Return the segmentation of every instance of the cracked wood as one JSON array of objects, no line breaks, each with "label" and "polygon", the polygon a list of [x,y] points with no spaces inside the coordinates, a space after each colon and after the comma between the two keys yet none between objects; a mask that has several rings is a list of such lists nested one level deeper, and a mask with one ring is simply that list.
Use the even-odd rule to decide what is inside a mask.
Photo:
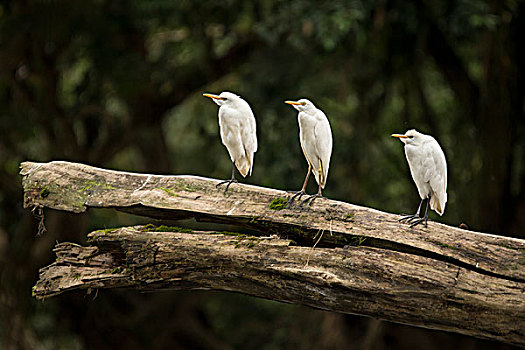
[{"label": "cracked wood", "polygon": [[290,245],[290,241],[275,236],[265,237],[234,236],[211,232],[176,233],[168,232],[145,232],[144,227],[128,227],[111,230],[97,231],[88,235],[90,246],[86,247],[71,243],[58,243],[55,249],[57,261],[40,270],[40,279],[32,291],[37,298],[43,299],[69,290],[124,287],[140,290],[174,289],[178,290],[207,289],[239,292],[272,300],[300,304],[331,311],[357,314],[434,329],[445,330],[525,346],[525,284],[483,274],[427,257],[374,247],[356,246],[329,248],[314,248]]},{"label": "cracked wood", "polygon": [[312,245],[314,236],[321,231],[325,232],[319,246],[336,247],[359,244],[431,257],[435,260],[454,264],[460,267],[484,274],[521,282],[525,282],[525,240],[469,231],[429,221],[428,228],[418,226],[411,229],[397,221],[399,216],[364,207],[327,199],[317,199],[310,208],[295,207],[279,210],[270,209],[271,201],[290,195],[284,191],[243,184],[233,184],[227,194],[215,188],[218,180],[192,176],[164,176],[113,171],[76,163],[62,162],[39,163],[25,162],[21,164],[26,207],[45,207],[79,213],[91,208],[110,208],[155,218],[170,219],[195,218],[199,220],[234,224],[269,234],[276,234],[283,238],[293,239],[299,244]]}]

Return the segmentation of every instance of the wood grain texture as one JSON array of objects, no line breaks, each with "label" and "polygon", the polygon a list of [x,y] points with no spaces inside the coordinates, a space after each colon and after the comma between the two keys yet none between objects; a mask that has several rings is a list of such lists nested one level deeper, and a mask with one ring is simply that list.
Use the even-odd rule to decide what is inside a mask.
[{"label": "wood grain texture", "polygon": [[[109,208],[159,219],[186,219],[233,224],[259,234],[255,236],[205,232],[150,232],[141,226],[89,233],[90,246],[84,247],[71,243],[61,243],[56,246],[57,261],[41,270],[39,279],[33,293],[39,300],[69,290],[125,287],[140,290],[177,289],[205,289],[233,291],[279,301],[301,304],[336,312],[360,314],[401,323],[454,332],[525,346],[525,240],[469,231],[432,222],[428,226],[411,228],[398,222],[398,215],[327,199],[317,199],[310,208],[295,204],[286,209],[278,204],[290,196],[287,192],[244,184],[233,184],[227,194],[216,188],[217,180],[193,176],[165,176],[120,172],[67,162],[34,163],[21,163],[25,207],[50,208],[80,213],[92,208]],[[311,248],[319,235],[323,237],[315,249]]]},{"label": "wood grain texture", "polygon": [[36,298],[43,299],[69,290],[125,287],[140,290],[181,289],[185,290],[204,289],[232,291],[284,302],[301,304],[330,311],[363,315],[427,328],[458,332],[463,334],[525,346],[525,284],[479,273],[453,264],[418,255],[375,247],[357,246],[314,248],[290,245],[291,241],[274,236],[264,237],[237,236],[211,232],[148,232],[142,227],[128,227],[112,230],[96,231],[88,235],[90,246],[84,247],[71,243],[58,243],[55,249],[57,261],[40,270],[40,278],[33,291]]},{"label": "wood grain texture", "polygon": [[37,163],[25,162],[20,165],[23,179],[25,207],[39,206],[79,213],[91,208],[109,208],[160,219],[178,219],[194,217],[198,220],[235,224],[268,234],[275,234],[303,245],[313,245],[313,237],[320,232],[325,232],[319,246],[332,247],[341,247],[358,244],[414,254],[453,264],[479,273],[525,283],[525,240],[469,231],[429,221],[428,229],[420,226],[412,228],[398,222],[399,216],[364,207],[327,199],[318,199],[309,207],[292,206],[288,209],[276,210],[269,209],[273,200],[289,197],[288,192],[244,184],[233,184],[227,194],[214,186],[220,181],[194,176],[163,176],[122,172],[97,168],[82,164],[63,162]]}]

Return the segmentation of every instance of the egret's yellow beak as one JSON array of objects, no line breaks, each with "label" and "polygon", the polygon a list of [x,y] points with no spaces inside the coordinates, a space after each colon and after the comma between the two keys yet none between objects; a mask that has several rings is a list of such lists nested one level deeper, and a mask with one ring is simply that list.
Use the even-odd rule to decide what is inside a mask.
[{"label": "egret's yellow beak", "polygon": [[226,99],[220,96],[208,93],[204,93],[203,96],[215,99],[221,100],[225,100]]},{"label": "egret's yellow beak", "polygon": [[392,137],[401,138],[399,139],[404,138],[409,138],[408,136],[401,134],[393,134],[391,135]]},{"label": "egret's yellow beak", "polygon": [[304,103],[292,101],[285,101],[286,104],[295,105],[304,105]]}]

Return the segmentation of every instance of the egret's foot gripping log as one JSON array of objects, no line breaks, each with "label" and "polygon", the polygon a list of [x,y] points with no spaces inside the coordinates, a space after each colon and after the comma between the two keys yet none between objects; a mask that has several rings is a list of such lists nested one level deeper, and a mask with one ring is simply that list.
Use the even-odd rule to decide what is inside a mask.
[{"label": "egret's foot gripping log", "polygon": [[316,198],[325,198],[322,196],[323,195],[318,193],[313,195],[307,196],[309,197],[302,201],[302,204],[306,204],[305,203],[310,206]]},{"label": "egret's foot gripping log", "polygon": [[411,228],[412,228],[419,224],[424,223],[424,227],[427,228],[427,225],[428,217],[423,217],[425,218],[420,218],[416,220],[411,222],[409,226]]},{"label": "egret's foot gripping log", "polygon": [[407,215],[402,217],[398,219],[398,222],[405,223],[410,223],[413,221],[415,221],[421,219],[421,217],[416,213],[417,214]]},{"label": "egret's foot gripping log", "polygon": [[397,221],[401,222],[410,224],[410,228],[414,227],[419,224],[424,223],[425,229],[427,226],[428,216],[428,212],[430,200],[430,196],[427,200],[425,214],[422,218],[421,215],[421,211],[422,205],[425,199],[422,199],[420,203],[417,211],[414,215],[410,215],[404,216]]},{"label": "egret's foot gripping log", "polygon": [[226,184],[226,186],[224,192],[224,193],[228,193],[227,192],[229,188],[232,183],[238,183],[238,182],[235,178],[231,178],[233,179],[223,181],[217,184],[216,187],[217,188],[222,185],[225,184]]},{"label": "egret's foot gripping log", "polygon": [[286,207],[288,207],[295,199],[300,200],[303,195],[307,195],[306,194],[304,190],[301,190],[296,192],[291,192],[294,193],[288,200],[286,204]]}]

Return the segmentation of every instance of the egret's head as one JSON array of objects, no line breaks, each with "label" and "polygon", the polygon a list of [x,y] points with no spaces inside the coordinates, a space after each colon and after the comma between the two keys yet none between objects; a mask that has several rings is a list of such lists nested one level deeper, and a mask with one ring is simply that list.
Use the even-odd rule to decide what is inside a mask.
[{"label": "egret's head", "polygon": [[285,103],[292,105],[295,109],[301,112],[302,111],[306,112],[310,111],[314,111],[316,108],[314,104],[310,101],[306,99],[301,99],[297,101],[285,101]]},{"label": "egret's head", "polygon": [[208,93],[204,93],[203,96],[211,98],[217,105],[221,106],[227,104],[232,104],[238,101],[240,98],[239,96],[230,92],[223,92],[219,95],[217,95]]},{"label": "egret's head", "polygon": [[423,139],[424,135],[420,133],[414,129],[410,129],[412,130],[408,130],[405,134],[393,134],[390,136],[398,138],[405,144],[412,144],[416,145],[420,143]]}]

